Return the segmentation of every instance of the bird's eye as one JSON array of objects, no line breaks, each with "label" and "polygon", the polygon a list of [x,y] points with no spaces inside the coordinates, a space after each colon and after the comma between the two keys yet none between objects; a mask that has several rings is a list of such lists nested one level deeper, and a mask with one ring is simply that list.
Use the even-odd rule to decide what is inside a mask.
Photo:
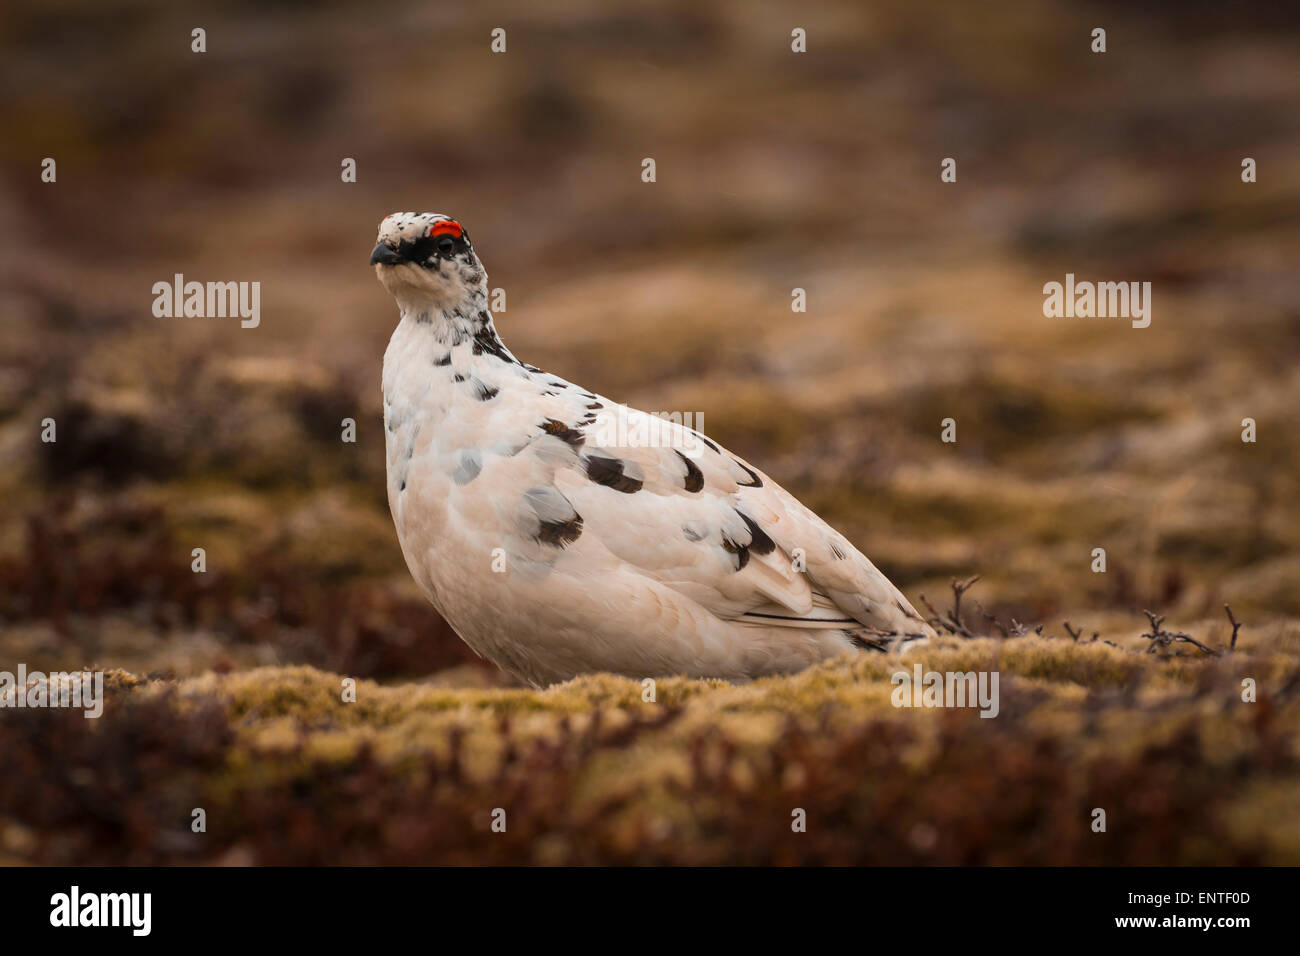
[{"label": "bird's eye", "polygon": [[454,251],[455,247],[455,243],[452,237],[448,236],[442,236],[437,240],[436,245],[438,251],[443,255],[451,255]]}]

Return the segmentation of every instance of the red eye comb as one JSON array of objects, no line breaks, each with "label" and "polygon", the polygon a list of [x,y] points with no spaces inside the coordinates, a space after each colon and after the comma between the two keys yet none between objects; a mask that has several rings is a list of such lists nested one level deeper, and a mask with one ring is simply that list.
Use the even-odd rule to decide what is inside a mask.
[{"label": "red eye comb", "polygon": [[441,220],[431,225],[428,235],[431,237],[436,237],[442,235],[450,235],[459,239],[463,234],[463,228],[459,223],[453,220]]}]

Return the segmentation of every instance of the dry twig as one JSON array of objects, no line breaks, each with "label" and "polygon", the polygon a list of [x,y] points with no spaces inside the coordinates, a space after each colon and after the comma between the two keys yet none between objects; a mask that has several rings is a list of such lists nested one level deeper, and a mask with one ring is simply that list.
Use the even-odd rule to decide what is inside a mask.
[{"label": "dry twig", "polygon": [[1236,620],[1229,605],[1225,603],[1224,608],[1233,629],[1232,632],[1229,650],[1234,652],[1237,641],[1238,633],[1243,624]]},{"label": "dry twig", "polygon": [[996,616],[986,611],[980,602],[975,601],[977,609],[983,618],[992,624],[992,626],[998,630],[1003,638],[1011,636],[1006,628]]},{"label": "dry twig", "polygon": [[1170,632],[1163,629],[1164,616],[1158,616],[1148,610],[1143,611],[1150,623],[1151,632],[1141,635],[1152,642],[1148,648],[1148,653],[1154,653],[1157,649],[1170,647],[1173,643],[1182,642],[1190,643],[1208,655],[1215,655],[1219,653],[1187,634],[1180,632]]},{"label": "dry twig", "polygon": [[964,636],[971,637],[975,636],[965,627],[961,617],[961,603],[964,593],[980,580],[981,576],[977,574],[962,582],[953,579],[951,585],[954,596],[953,605],[950,615],[950,619],[953,623]]}]

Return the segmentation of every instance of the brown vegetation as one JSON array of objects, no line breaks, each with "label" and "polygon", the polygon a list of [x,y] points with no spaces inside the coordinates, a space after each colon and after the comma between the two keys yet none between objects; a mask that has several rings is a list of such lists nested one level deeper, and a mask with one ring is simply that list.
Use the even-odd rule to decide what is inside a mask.
[{"label": "brown vegetation", "polygon": [[[1300,125],[1295,13],[1263,4],[1191,11],[1103,4],[1112,52],[1087,51],[1097,8],[1054,0],[993,10],[977,4],[843,3],[799,10],[810,53],[789,53],[789,5],[744,2],[611,5],[574,0],[486,9],[382,3],[360,21],[345,5],[66,4],[6,11],[0,46],[0,482],[0,669],[106,667],[115,675],[106,716],[95,722],[61,711],[0,711],[0,858],[7,862],[560,862],[1300,863],[1296,681],[1300,612],[1299,293]],[[710,436],[755,462],[852,539],[913,598],[963,586],[952,609],[929,609],[942,638],[902,657],[879,652],[744,688],[668,679],[652,706],[634,683],[598,676],[544,692],[525,691],[473,656],[419,596],[404,567],[385,506],[379,368],[394,309],[364,265],[378,219],[397,208],[442,211],[463,218],[508,306],[497,324],[515,354],[633,406],[701,414]],[[889,674],[915,661],[937,670],[999,667],[1005,679],[999,718],[889,707]],[[1154,282],[1153,324],[1043,317],[1041,286],[1064,276]],[[194,280],[262,281],[262,321],[153,318],[151,285],[179,272]],[[357,705],[338,702],[342,677],[362,679]],[[505,23],[510,52],[490,54],[489,29]],[[209,53],[188,51],[195,22],[209,30]],[[1110,832],[1090,832],[1090,808],[1108,808]],[[491,807],[509,810],[507,834],[486,828]],[[208,834],[189,833],[193,807],[209,810]],[[38,181],[44,156],[58,158],[58,183]],[[958,158],[958,182],[938,181],[944,156]],[[1240,182],[1242,157],[1258,159],[1259,182]],[[791,808],[808,810],[808,833],[790,833]],[[357,158],[358,182],[340,183],[341,158]],[[807,289],[808,313],[790,312],[792,288]],[[638,178],[645,155],[659,162],[655,185]],[[340,442],[341,419],[356,419],[357,443]],[[957,419],[957,443],[938,440],[945,417]],[[57,420],[58,442],[39,441],[43,419]],[[1240,441],[1244,417],[1257,421],[1258,442]],[[207,573],[190,571],[194,547],[206,549]],[[1258,702],[1240,700],[1245,677],[1258,682]]]}]

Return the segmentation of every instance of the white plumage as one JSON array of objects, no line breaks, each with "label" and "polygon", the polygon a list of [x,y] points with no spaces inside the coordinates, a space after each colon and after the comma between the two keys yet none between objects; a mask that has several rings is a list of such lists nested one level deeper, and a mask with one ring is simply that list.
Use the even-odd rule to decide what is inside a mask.
[{"label": "white plumage", "polygon": [[[500,342],[487,309],[487,276],[459,222],[437,214],[397,213],[383,220],[371,262],[402,313],[385,355],[383,375],[389,501],[403,553],[416,582],[445,619],[474,650],[533,685],[543,686],[587,672],[609,671],[637,678],[679,674],[740,680],[790,671],[890,636],[901,641],[933,634],[904,596],[848,541],[757,469],[688,428],[627,408],[517,360]],[[659,439],[649,448],[628,437],[652,433]]]}]

